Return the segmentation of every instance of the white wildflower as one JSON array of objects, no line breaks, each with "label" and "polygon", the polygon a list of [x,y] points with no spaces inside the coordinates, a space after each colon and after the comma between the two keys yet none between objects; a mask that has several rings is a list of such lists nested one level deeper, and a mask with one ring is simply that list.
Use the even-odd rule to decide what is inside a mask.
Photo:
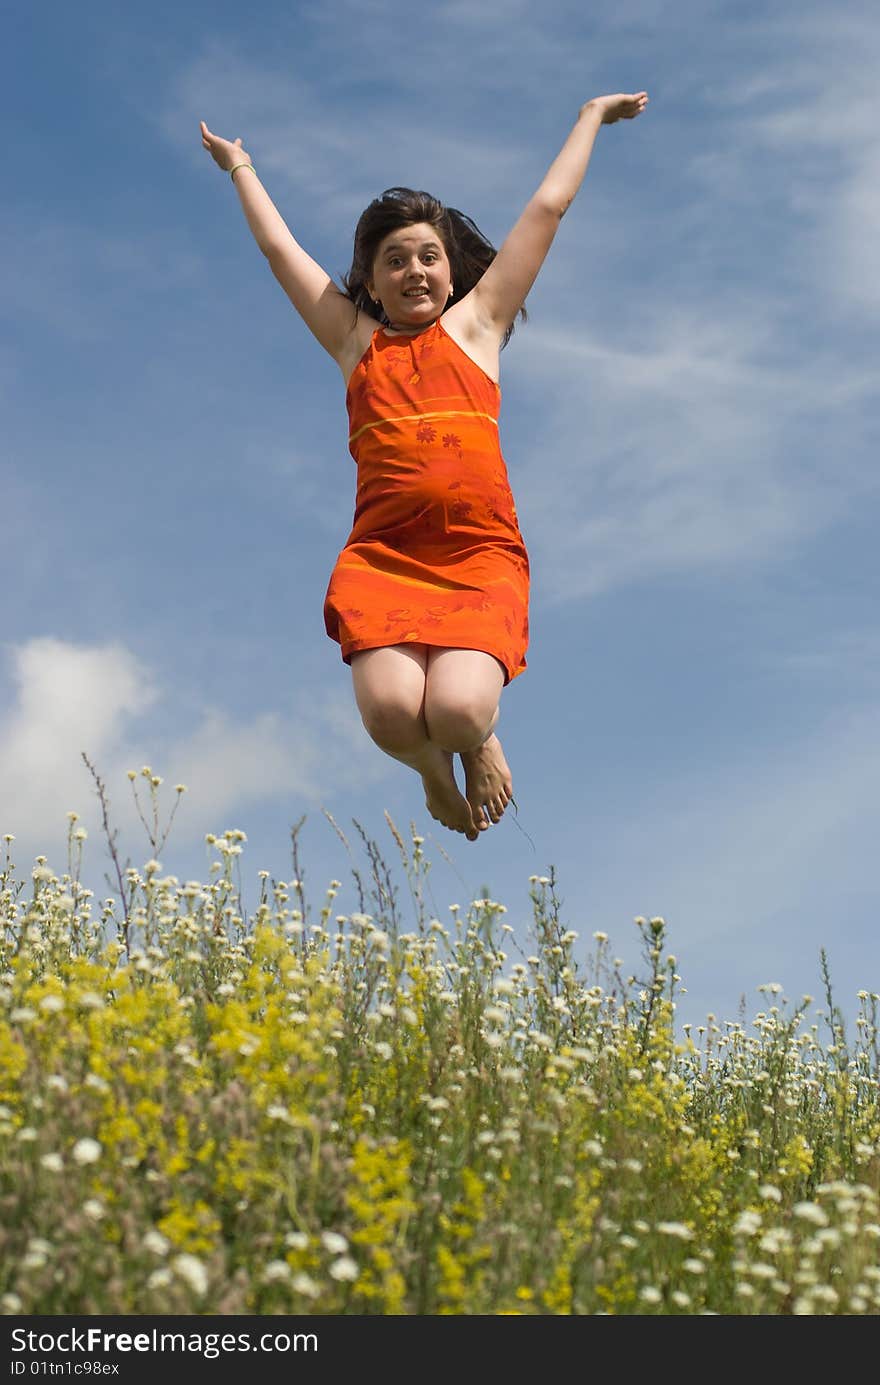
[{"label": "white wildflower", "polygon": [[86,1137],[77,1141],[72,1150],[72,1156],[75,1162],[81,1165],[86,1165],[94,1163],[101,1157],[102,1149],[99,1142],[91,1138]]},{"label": "white wildflower", "polygon": [[802,1201],[795,1204],[792,1209],[794,1215],[803,1220],[820,1227],[828,1226],[828,1217],[821,1207],[814,1203],[807,1201]]},{"label": "white wildflower", "polygon": [[507,1016],[507,1012],[499,1006],[488,1006],[484,1011],[484,1018],[491,1022],[501,1024],[505,1023]]},{"label": "white wildflower", "polygon": [[689,1227],[681,1222],[670,1221],[658,1223],[656,1229],[660,1234],[676,1238],[682,1240],[688,1240],[693,1238],[693,1233]]},{"label": "white wildflower", "polygon": [[781,1202],[782,1198],[782,1192],[774,1185],[765,1183],[759,1186],[758,1191],[759,1196],[765,1200],[777,1203]]},{"label": "white wildflower", "polygon": [[292,1284],[292,1288],[298,1293],[310,1298],[316,1298],[320,1293],[319,1285],[306,1272],[300,1272],[293,1277]]},{"label": "white wildflower", "polygon": [[329,1269],[329,1273],[332,1278],[341,1282],[352,1282],[358,1278],[358,1266],[350,1256],[344,1256],[332,1263]]},{"label": "white wildflower", "polygon": [[753,1210],[745,1210],[739,1216],[733,1227],[733,1231],[734,1235],[753,1235],[760,1229],[762,1221],[761,1213]]},{"label": "white wildflower", "polygon": [[336,1232],[330,1231],[323,1231],[321,1234],[321,1240],[326,1250],[332,1254],[344,1254],[348,1249],[348,1243],[345,1237]]},{"label": "white wildflower", "polygon": [[145,1233],[142,1244],[145,1249],[156,1255],[165,1255],[171,1247],[171,1243],[164,1235],[154,1228],[152,1228]]},{"label": "white wildflower", "polygon": [[179,1277],[184,1280],[197,1295],[204,1296],[208,1288],[208,1276],[205,1267],[197,1257],[191,1254],[185,1253],[176,1256],[172,1263],[172,1267]]}]

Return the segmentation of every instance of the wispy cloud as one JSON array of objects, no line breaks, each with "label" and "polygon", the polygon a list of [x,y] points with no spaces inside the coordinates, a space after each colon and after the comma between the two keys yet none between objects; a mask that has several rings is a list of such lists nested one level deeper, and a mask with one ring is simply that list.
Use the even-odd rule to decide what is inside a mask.
[{"label": "wispy cloud", "polygon": [[[195,158],[209,159],[198,139],[199,118],[229,140],[241,135],[246,148],[261,171],[283,216],[290,201],[296,212],[286,218],[295,237],[318,226],[349,253],[355,221],[367,202],[388,185],[403,184],[426,187],[452,202],[456,198],[467,204],[484,195],[487,169],[492,171],[493,196],[501,198],[517,181],[524,154],[520,139],[505,131],[472,130],[452,112],[443,124],[402,119],[399,85],[372,90],[362,108],[342,100],[326,80],[311,82],[298,73],[295,81],[269,62],[232,54],[212,39],[195,59],[178,72],[157,122],[167,140],[180,149],[192,146]],[[327,263],[323,266],[334,276],[348,265]]]},{"label": "wispy cloud", "polygon": [[17,317],[25,334],[33,324],[50,333],[53,347],[59,337],[68,349],[70,343],[88,347],[118,338],[121,304],[127,300],[142,308],[144,285],[148,282],[153,296],[157,290],[170,297],[191,281],[201,262],[196,252],[168,243],[160,232],[152,235],[133,227],[115,233],[62,214],[56,206],[53,218],[42,208],[19,204],[14,210],[7,206],[0,222],[0,251],[6,271],[4,278],[4,309]]},{"label": "wispy cloud", "polygon": [[[784,245],[788,268],[798,275],[817,313],[844,308],[853,316],[875,319],[880,303],[880,154],[877,149],[874,89],[880,54],[880,33],[872,7],[849,5],[836,12],[833,25],[823,10],[762,17],[756,30],[766,38],[746,79],[723,78],[718,93],[728,134],[723,158],[695,160],[691,170],[704,176],[714,195],[759,207],[763,200],[782,201],[792,218]],[[772,168],[772,182],[768,187],[767,168]]]},{"label": "wispy cloud", "polygon": [[[874,485],[861,444],[862,426],[849,407],[872,388],[867,371],[846,375],[842,367],[818,358],[789,358],[762,317],[716,320],[709,306],[702,314],[686,315],[669,304],[668,315],[647,326],[640,345],[621,349],[582,330],[527,327],[517,343],[515,372],[524,389],[539,385],[552,403],[541,418],[540,442],[518,458],[525,470],[516,483],[547,598],[566,601],[651,575],[777,558],[790,544],[814,533],[839,516]],[[812,445],[811,428],[831,428],[832,418],[839,450],[825,457]]]}]

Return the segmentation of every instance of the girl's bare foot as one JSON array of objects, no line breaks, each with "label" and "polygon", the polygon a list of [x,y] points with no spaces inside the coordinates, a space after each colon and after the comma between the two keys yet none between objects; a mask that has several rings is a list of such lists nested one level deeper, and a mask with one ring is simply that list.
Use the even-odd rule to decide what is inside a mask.
[{"label": "girl's bare foot", "polygon": [[483,809],[493,824],[499,821],[507,805],[512,800],[512,777],[499,740],[493,732],[482,745],[473,751],[462,753],[461,758],[466,778],[465,794],[475,823],[482,831],[488,827]]},{"label": "girl's bare foot", "polygon": [[436,770],[421,772],[426,795],[426,805],[432,817],[451,830],[464,833],[470,841],[477,840],[478,834],[470,803],[461,793],[455,781],[452,754],[444,751],[437,754]]}]

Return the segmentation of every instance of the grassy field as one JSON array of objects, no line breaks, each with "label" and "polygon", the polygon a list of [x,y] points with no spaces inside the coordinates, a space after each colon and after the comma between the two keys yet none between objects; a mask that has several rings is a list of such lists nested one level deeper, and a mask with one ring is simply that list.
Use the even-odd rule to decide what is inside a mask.
[{"label": "grassy field", "polygon": [[822,1024],[764,987],[766,1008],[748,1021],[708,1022],[677,1037],[673,1011],[680,978],[663,919],[640,920],[642,975],[621,976],[602,934],[584,940],[562,919],[553,877],[531,878],[533,937],[521,954],[500,903],[485,898],[433,918],[425,903],[428,866],[418,836],[407,843],[389,822],[406,885],[398,892],[377,844],[363,836],[364,871],[354,870],[361,911],[335,913],[336,882],[312,910],[300,882],[294,831],[294,879],[278,882],[261,873],[259,906],[246,918],[236,882],[243,833],[209,838],[217,857],[207,885],[165,876],[157,860],[120,872],[117,898],[99,901],[79,883],[82,841],[73,819],[67,872],[57,874],[40,858],[26,882],[16,874],[7,837],[0,884],[0,1307],[5,1314],[875,1314],[880,1306],[880,1127],[877,993],[861,992],[854,1037],[848,1037],[830,996]]}]

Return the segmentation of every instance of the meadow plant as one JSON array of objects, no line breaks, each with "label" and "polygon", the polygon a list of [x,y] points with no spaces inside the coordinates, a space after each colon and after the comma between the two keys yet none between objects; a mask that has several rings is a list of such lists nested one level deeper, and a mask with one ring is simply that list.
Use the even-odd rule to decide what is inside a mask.
[{"label": "meadow plant", "polygon": [[[554,873],[529,879],[529,939],[523,952],[504,905],[485,896],[433,916],[423,838],[388,825],[400,861],[406,900],[378,845],[355,823],[366,866],[358,865],[343,831],[330,819],[351,857],[359,910],[336,913],[337,880],[314,911],[306,901],[296,827],[292,834],[294,873],[286,882],[261,871],[257,908],[243,910],[239,867],[246,834],[234,828],[206,838],[215,856],[208,884],[167,876],[155,855],[137,870],[115,858],[118,891],[102,901],[80,883],[84,832],[70,814],[68,869],[59,875],[39,856],[26,881],[17,874],[7,835],[0,873],[0,1309],[7,1314],[875,1314],[880,1306],[880,1133],[877,993],[862,992],[854,1041],[847,1039],[823,960],[828,1010],[811,1024],[808,998],[792,1009],[774,983],[754,1020],[675,1027],[675,996],[682,982],[663,918],[636,918],[643,974],[624,977],[601,932],[585,950],[565,919]],[[155,804],[161,779],[144,767],[152,809],[141,814],[153,848],[165,843]]]}]

